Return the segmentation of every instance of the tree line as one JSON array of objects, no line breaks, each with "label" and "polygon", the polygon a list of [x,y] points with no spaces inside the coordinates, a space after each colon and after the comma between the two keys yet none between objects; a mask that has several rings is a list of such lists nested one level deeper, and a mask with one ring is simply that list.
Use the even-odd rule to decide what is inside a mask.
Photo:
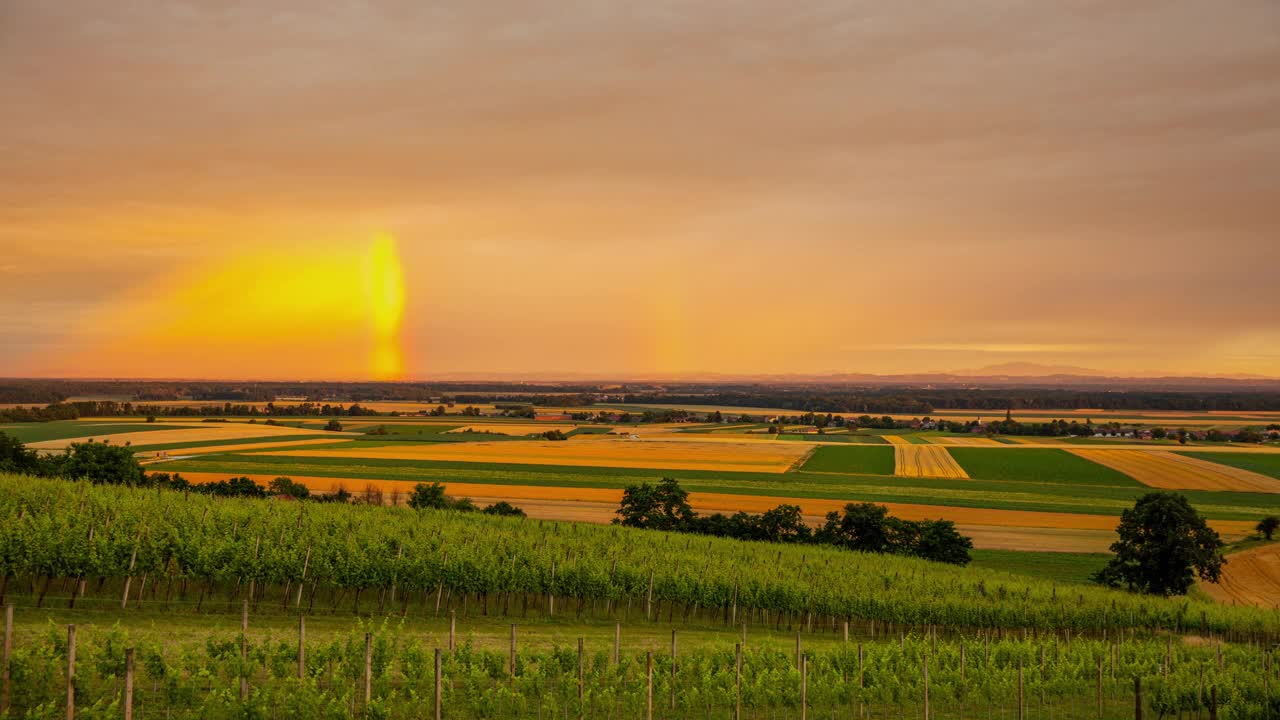
[{"label": "tree line", "polygon": [[890,516],[885,506],[868,503],[849,503],[840,511],[828,512],[823,525],[814,531],[806,524],[798,505],[782,504],[760,515],[746,513],[699,515],[688,504],[688,494],[675,479],[667,477],[655,485],[645,483],[626,487],[614,522],[627,527],[691,533],[756,541],[829,545],[855,551],[904,555],[964,566],[970,561],[971,539],[960,534],[951,520],[910,521]]}]

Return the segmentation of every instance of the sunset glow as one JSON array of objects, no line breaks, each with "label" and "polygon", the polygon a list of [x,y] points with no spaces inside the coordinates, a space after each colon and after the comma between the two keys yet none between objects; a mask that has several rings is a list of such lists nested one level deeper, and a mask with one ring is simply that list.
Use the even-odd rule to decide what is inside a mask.
[{"label": "sunset glow", "polygon": [[15,2],[0,22],[0,338],[0,375],[49,376],[428,378],[460,374],[643,375],[927,372],[1037,366],[1117,374],[1280,375],[1278,194],[1280,101],[1276,3],[1040,6],[1023,10],[819,2],[811,14],[751,1],[729,11],[710,3],[580,14],[520,3],[463,5],[440,15],[416,5],[346,6],[327,15],[281,0],[271,22],[216,5],[166,13],[145,2]]}]

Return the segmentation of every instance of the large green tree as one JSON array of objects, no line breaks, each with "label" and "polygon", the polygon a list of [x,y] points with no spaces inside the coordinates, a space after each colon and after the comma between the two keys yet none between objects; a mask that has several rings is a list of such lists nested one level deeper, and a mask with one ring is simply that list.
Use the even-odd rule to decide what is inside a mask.
[{"label": "large green tree", "polygon": [[826,515],[826,523],[818,533],[819,540],[854,550],[865,552],[884,552],[888,551],[887,510],[885,506],[867,502],[846,504],[843,509],[843,514],[833,510]]},{"label": "large green tree", "polygon": [[87,479],[94,483],[107,484],[120,484],[133,486],[150,484],[130,445],[115,445],[105,442],[72,443],[63,455],[50,459],[57,467],[56,474],[73,479]]},{"label": "large green tree", "polygon": [[648,483],[626,487],[614,522],[630,527],[666,530],[685,530],[690,526],[695,516],[688,502],[688,492],[681,488],[676,480],[668,477],[655,486]]},{"label": "large green tree", "polygon": [[1110,547],[1116,556],[1093,577],[1097,583],[1165,596],[1185,594],[1196,580],[1218,581],[1225,559],[1222,553],[1224,544],[1219,536],[1181,494],[1157,492],[1142,496],[1133,508],[1124,512],[1117,530],[1120,539]]}]

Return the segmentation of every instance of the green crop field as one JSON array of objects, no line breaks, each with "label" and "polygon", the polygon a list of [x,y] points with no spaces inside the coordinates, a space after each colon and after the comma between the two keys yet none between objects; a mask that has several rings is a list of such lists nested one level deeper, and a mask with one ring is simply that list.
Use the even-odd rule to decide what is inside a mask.
[{"label": "green crop field", "polygon": [[809,472],[823,472],[870,475],[893,475],[895,468],[894,451],[891,447],[869,446],[860,446],[838,447],[827,446],[819,447],[809,459],[802,465],[801,470]]},{"label": "green crop field", "polygon": [[[310,441],[328,439],[340,444],[347,440],[347,436],[333,436],[326,438],[325,434],[306,434],[268,435],[249,438],[208,439],[200,441],[175,442],[154,444],[132,444],[132,449],[136,452],[146,452],[163,451],[212,446],[226,446],[243,445],[270,442]],[[282,446],[279,450],[287,450],[289,446]]]},{"label": "green crop field", "polygon": [[1203,452],[1189,452],[1183,453],[1189,456],[1238,468],[1273,477],[1280,478],[1280,453],[1225,453]]},{"label": "green crop field", "polygon": [[1009,450],[999,448],[949,447],[948,451],[972,478],[979,479],[1042,482],[1046,483],[1083,484],[1139,488],[1143,486],[1131,477],[1063,450],[1038,448]]},{"label": "green crop field", "polygon": [[147,431],[170,430],[182,430],[183,426],[135,422],[124,423],[68,421],[56,421],[44,423],[10,424],[0,424],[0,431],[25,443],[67,439],[82,437],[99,438],[115,434]]}]

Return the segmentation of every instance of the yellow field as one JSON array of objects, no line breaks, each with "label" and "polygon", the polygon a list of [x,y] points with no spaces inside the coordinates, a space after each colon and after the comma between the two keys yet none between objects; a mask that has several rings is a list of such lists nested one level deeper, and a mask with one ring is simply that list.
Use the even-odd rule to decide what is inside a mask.
[{"label": "yellow field", "polygon": [[968,478],[967,474],[943,446],[906,444],[894,444],[895,458],[895,475],[906,477],[926,477],[956,479]]},{"label": "yellow field", "polygon": [[1000,446],[1004,443],[999,443],[994,440],[985,437],[945,436],[936,436],[927,438],[930,442],[943,445],[966,446]]},{"label": "yellow field", "polygon": [[1215,600],[1271,608],[1280,606],[1280,546],[1269,545],[1229,555],[1219,583],[1202,583],[1198,586]]},{"label": "yellow field", "polygon": [[364,448],[301,450],[267,454],[289,456],[403,459],[469,462],[668,469],[713,470],[782,473],[806,455],[810,448],[803,443],[780,443],[741,442],[737,444],[673,442],[658,440],[625,440],[614,437],[605,437],[587,442],[566,441],[473,442],[461,443],[422,443]]},{"label": "yellow field", "polygon": [[530,424],[498,423],[485,423],[465,426],[449,431],[451,433],[471,432],[480,433],[486,432],[514,436],[520,436],[557,430],[566,433],[573,430],[577,426],[550,423]]},{"label": "yellow field", "polygon": [[1280,480],[1245,470],[1202,460],[1167,451],[1096,449],[1071,449],[1074,454],[1124,473],[1148,486],[1163,489],[1188,489],[1280,493]]},{"label": "yellow field", "polygon": [[900,436],[894,435],[885,435],[881,437],[893,445],[911,445],[912,443]]},{"label": "yellow field", "polygon": [[242,423],[194,423],[179,429],[143,431],[96,436],[92,434],[92,425],[85,426],[86,434],[80,437],[51,440],[29,443],[27,447],[46,450],[62,449],[73,443],[86,442],[92,439],[101,441],[106,440],[115,445],[131,444],[136,445],[149,445],[186,442],[208,442],[212,445],[227,440],[258,438],[269,440],[274,436],[289,435],[312,435],[329,438],[345,438],[352,433],[338,433],[289,427]]}]

